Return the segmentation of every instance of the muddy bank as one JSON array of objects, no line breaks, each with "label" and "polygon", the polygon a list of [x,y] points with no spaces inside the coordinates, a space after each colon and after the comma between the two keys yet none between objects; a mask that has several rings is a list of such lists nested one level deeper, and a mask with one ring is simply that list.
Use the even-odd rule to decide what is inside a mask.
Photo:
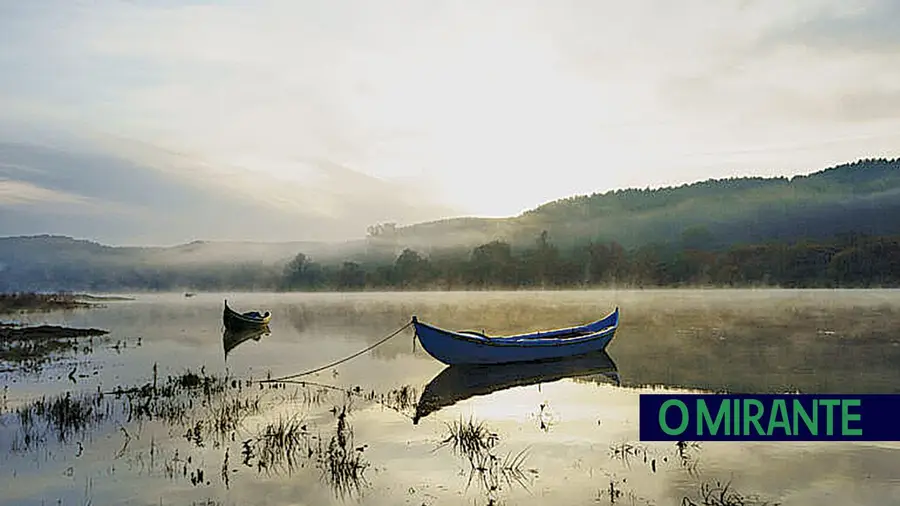
[{"label": "muddy bank", "polygon": [[94,304],[81,300],[72,295],[64,294],[9,293],[0,294],[0,314],[7,314],[20,312],[37,311],[46,311],[85,308],[93,307]]},{"label": "muddy bank", "polygon": [[108,331],[94,328],[73,328],[51,325],[45,325],[26,327],[0,323],[0,340],[7,341],[42,340],[67,339],[85,337],[101,336],[109,333]]},{"label": "muddy bank", "polygon": [[85,301],[94,301],[98,302],[109,301],[130,301],[137,300],[133,297],[121,296],[99,296],[87,294],[77,294],[73,296],[76,300]]},{"label": "muddy bank", "polygon": [[55,293],[46,294],[22,292],[23,293],[0,293],[0,315],[25,312],[40,312],[58,310],[68,310],[82,308],[100,307],[99,302],[124,301],[134,300],[134,298],[119,296],[96,296],[87,294]]},{"label": "muddy bank", "polygon": [[90,338],[107,335],[109,331],[93,328],[71,328],[52,325],[44,325],[28,327],[0,323],[0,370],[13,370],[20,367],[28,369],[37,367],[64,353],[79,350],[78,343],[78,338]]}]

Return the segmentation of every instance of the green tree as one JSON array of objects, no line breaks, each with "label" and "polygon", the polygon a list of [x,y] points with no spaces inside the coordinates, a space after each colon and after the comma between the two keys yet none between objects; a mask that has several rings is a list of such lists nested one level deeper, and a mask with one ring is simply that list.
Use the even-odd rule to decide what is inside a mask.
[{"label": "green tree", "polygon": [[559,281],[560,273],[560,255],[557,247],[550,242],[549,238],[549,234],[547,230],[543,230],[536,240],[536,248],[533,253],[532,260],[534,278],[541,287],[545,287],[549,284],[555,284]]},{"label": "green tree", "polygon": [[471,273],[469,281],[478,286],[485,287],[493,285],[506,286],[511,286],[515,284],[515,273],[516,269],[515,260],[512,255],[510,243],[496,240],[477,247],[472,251],[470,266]]},{"label": "green tree", "polygon": [[430,280],[430,268],[429,261],[414,250],[407,248],[397,258],[394,265],[394,274],[399,285],[404,287],[413,286],[420,286],[426,283]]},{"label": "green tree", "polygon": [[299,253],[284,267],[283,280],[283,286],[288,289],[315,289],[319,288],[324,284],[325,278],[325,274],[321,266],[310,260],[304,253]]},{"label": "green tree", "polygon": [[713,236],[706,226],[701,225],[697,225],[686,228],[682,233],[681,244],[683,249],[706,250],[712,247],[713,243]]},{"label": "green tree", "polygon": [[364,287],[366,282],[366,273],[358,263],[345,261],[337,273],[337,284],[340,289],[360,289]]}]

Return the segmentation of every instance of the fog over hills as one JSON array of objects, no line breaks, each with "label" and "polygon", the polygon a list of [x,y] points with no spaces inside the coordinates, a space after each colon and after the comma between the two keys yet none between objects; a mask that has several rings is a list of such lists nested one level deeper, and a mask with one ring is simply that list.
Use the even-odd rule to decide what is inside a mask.
[{"label": "fog over hills", "polygon": [[[317,261],[374,260],[390,262],[406,247],[428,254],[451,248],[461,252],[493,240],[504,240],[516,246],[528,245],[545,229],[554,243],[565,249],[592,241],[617,241],[629,248],[649,243],[680,242],[690,235],[707,247],[724,247],[732,244],[828,238],[847,233],[878,235],[900,234],[900,160],[863,160],[792,178],[745,178],[714,180],[657,190],[625,190],[578,196],[549,203],[515,217],[499,219],[458,218],[401,226],[369,227],[369,237],[340,241],[277,241],[278,235],[262,236],[254,233],[254,222],[286,227],[299,215],[266,218],[266,208],[244,195],[232,200],[217,197],[199,188],[162,179],[147,179],[149,173],[136,171],[135,180],[106,168],[105,159],[79,158],[88,168],[85,180],[38,170],[61,155],[25,147],[4,145],[5,160],[30,160],[32,194],[6,192],[7,210],[24,202],[27,213],[2,213],[2,231],[11,230],[24,219],[32,228],[41,222],[34,217],[44,217],[48,225],[80,231],[79,235],[91,237],[91,232],[108,225],[124,232],[140,225],[146,216],[137,212],[159,202],[133,188],[132,181],[166,195],[169,212],[151,223],[161,227],[179,227],[179,211],[200,201],[210,207],[198,219],[209,221],[212,236],[217,227],[229,228],[234,222],[217,222],[214,214],[245,205],[246,241],[195,241],[171,247],[114,247],[58,235],[0,238],[0,268],[6,270],[31,266],[152,266],[156,268],[248,264],[282,265],[300,251]],[[92,189],[103,176],[122,188],[114,200],[102,200]],[[25,169],[8,161],[3,167],[6,174],[26,174]],[[57,201],[29,209],[27,205],[49,196]],[[184,216],[180,226],[197,222],[196,213]],[[70,197],[76,187],[82,197]],[[34,191],[39,183],[45,193]]]}]

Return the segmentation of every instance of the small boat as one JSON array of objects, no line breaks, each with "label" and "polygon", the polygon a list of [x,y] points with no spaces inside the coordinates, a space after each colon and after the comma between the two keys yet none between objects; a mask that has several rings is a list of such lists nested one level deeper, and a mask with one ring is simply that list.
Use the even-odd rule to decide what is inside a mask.
[{"label": "small boat", "polygon": [[270,331],[267,324],[259,327],[251,327],[235,329],[231,328],[226,328],[223,333],[223,345],[226,359],[232,350],[243,343],[251,340],[258,341],[263,337],[269,335]]},{"label": "small boat", "polygon": [[195,296],[196,294],[192,292],[186,292],[184,295],[185,298],[190,298]]},{"label": "small boat", "polygon": [[419,341],[427,352],[436,359],[448,365],[479,364],[483,365],[537,361],[576,356],[604,350],[613,338],[618,327],[619,317],[619,307],[613,312],[601,320],[580,326],[555,330],[501,337],[490,337],[475,331],[452,331],[443,329],[419,321],[415,315],[411,318]]},{"label": "small boat", "polygon": [[258,311],[254,311],[243,313],[239,313],[230,308],[226,299],[223,315],[223,321],[226,329],[257,328],[267,325],[271,319],[271,315],[268,311],[261,315]]},{"label": "small boat", "polygon": [[582,378],[599,383],[613,383],[620,387],[621,382],[615,361],[604,351],[581,356],[548,361],[494,365],[459,365],[446,367],[426,385],[419,399],[413,420],[414,424],[430,414],[476,396],[484,396],[511,388],[550,383],[569,378]]}]

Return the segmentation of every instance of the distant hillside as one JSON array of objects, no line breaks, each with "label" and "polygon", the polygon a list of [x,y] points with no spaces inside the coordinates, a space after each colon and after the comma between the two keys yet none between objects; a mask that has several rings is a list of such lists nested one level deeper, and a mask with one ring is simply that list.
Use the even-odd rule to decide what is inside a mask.
[{"label": "distant hillside", "polygon": [[[628,248],[652,242],[679,241],[687,230],[703,230],[714,244],[724,247],[731,244],[763,242],[768,240],[819,239],[852,232],[876,235],[900,234],[900,159],[869,159],[830,168],[808,175],[789,178],[737,178],[705,181],[686,185],[649,190],[631,189],[571,197],[545,204],[516,217],[504,219],[460,218],[420,224],[398,229],[389,239],[395,242],[425,249],[437,245],[475,246],[498,238],[516,245],[530,244],[542,230],[547,230],[557,245],[565,248],[588,240],[616,241]],[[516,191],[512,186],[505,191]]]},{"label": "distant hillside", "polygon": [[147,283],[161,272],[182,273],[189,272],[199,277],[218,280],[222,279],[227,271],[239,271],[251,268],[256,272],[266,272],[271,277],[279,275],[285,262],[302,250],[318,259],[329,261],[354,250],[353,243],[286,242],[282,243],[224,242],[197,241],[173,247],[115,247],[63,236],[42,235],[0,238],[0,291],[65,289],[70,290],[113,290],[123,286],[153,288]]},{"label": "distant hillside", "polygon": [[55,235],[7,237],[0,238],[0,263],[11,264],[21,262],[48,264],[76,261],[99,265],[114,264],[126,265],[136,263],[158,265],[235,264],[245,262],[277,262],[293,256],[298,250],[324,254],[337,246],[328,243],[306,242],[295,242],[273,243],[195,241],[187,244],[170,247],[121,247],[109,246],[90,241]]},{"label": "distant hillside", "polygon": [[613,241],[630,250],[648,244],[667,244],[676,247],[722,250],[742,244],[828,240],[850,233],[874,236],[900,236],[900,160],[864,160],[793,178],[739,178],[707,181],[675,187],[650,190],[629,189],[568,198],[543,205],[516,217],[500,219],[458,218],[399,228],[389,224],[370,227],[369,238],[343,243],[290,242],[274,243],[198,241],[174,247],[115,247],[59,236],[0,237],[0,290],[63,289],[100,291],[120,288],[175,289],[185,284],[211,289],[239,286],[261,289],[278,285],[288,261],[300,253],[318,264],[345,265],[348,279],[361,275],[347,261],[372,266],[392,264],[404,248],[412,248],[437,260],[467,257],[475,247],[500,239],[518,250],[532,247],[543,230],[549,231],[549,240],[564,253],[587,243],[609,243]]}]

